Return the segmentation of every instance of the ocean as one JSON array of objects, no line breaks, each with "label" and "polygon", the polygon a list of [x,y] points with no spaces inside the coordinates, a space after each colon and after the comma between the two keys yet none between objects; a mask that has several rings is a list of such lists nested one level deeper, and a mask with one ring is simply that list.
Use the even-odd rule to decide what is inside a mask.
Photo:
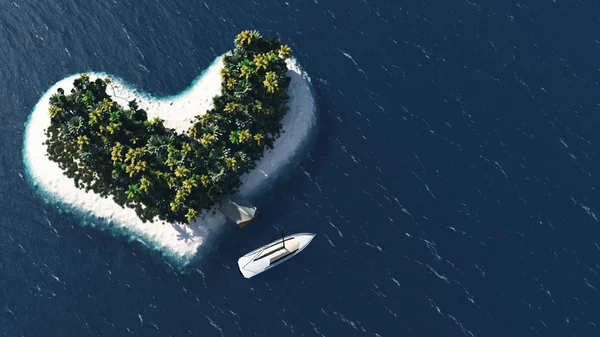
[{"label": "ocean", "polygon": [[[534,3],[458,1],[454,2],[418,2],[379,0],[218,1],[78,2],[70,0],[35,2],[0,1],[0,103],[0,336],[586,336],[598,336],[600,293],[600,194],[598,190],[600,127],[600,38],[598,5],[593,2],[551,1]],[[99,71],[116,75],[156,96],[177,94],[191,83],[217,56],[232,48],[232,40],[241,29],[257,29],[265,36],[278,36],[291,46],[299,63],[311,77],[319,108],[318,133],[309,154],[258,205],[264,217],[241,230],[232,225],[212,250],[181,273],[143,244],[92,226],[88,222],[45,202],[25,178],[22,154],[25,122],[41,95],[53,84],[74,72]],[[312,232],[318,234],[307,249],[287,263],[247,281],[239,275],[236,258],[277,237],[281,228],[286,232]]]}]

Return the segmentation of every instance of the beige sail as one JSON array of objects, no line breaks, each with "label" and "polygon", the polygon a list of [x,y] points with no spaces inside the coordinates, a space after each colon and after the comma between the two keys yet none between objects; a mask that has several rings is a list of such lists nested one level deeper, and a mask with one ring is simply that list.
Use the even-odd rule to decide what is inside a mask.
[{"label": "beige sail", "polygon": [[234,198],[227,198],[222,201],[219,209],[226,217],[235,222],[238,227],[242,228],[256,217],[259,215],[256,207],[252,205],[248,202],[240,199]]}]

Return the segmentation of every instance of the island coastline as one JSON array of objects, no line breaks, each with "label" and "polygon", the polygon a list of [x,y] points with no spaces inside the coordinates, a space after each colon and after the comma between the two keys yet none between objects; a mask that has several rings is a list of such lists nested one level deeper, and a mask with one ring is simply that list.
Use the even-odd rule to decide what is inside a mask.
[{"label": "island coastline", "polygon": [[[203,212],[190,224],[168,223],[164,221],[142,222],[133,209],[122,207],[109,198],[77,188],[58,166],[46,156],[45,135],[44,130],[50,123],[48,98],[60,87],[68,89],[77,75],[72,75],[58,82],[47,91],[36,105],[27,123],[23,151],[27,176],[47,202],[66,206],[81,213],[101,220],[98,225],[110,224],[113,233],[138,241],[179,263],[185,265],[196,255],[200,247],[212,239],[227,221],[223,215],[211,210]],[[288,91],[290,109],[282,119],[283,131],[274,143],[274,150],[266,149],[254,169],[240,177],[242,184],[238,193],[246,197],[254,195],[264,186],[270,184],[297,159],[296,157],[307,144],[316,124],[316,107],[308,76],[303,72],[294,59],[288,59],[286,63],[291,81]],[[123,80],[113,77],[113,82],[107,91],[113,99],[120,103],[136,99],[140,107],[146,110],[149,118],[159,116],[164,120],[165,126],[181,132],[188,128],[195,116],[202,114],[212,106],[212,97],[220,92],[221,84],[219,71],[223,64],[221,55],[181,94],[170,97],[156,98],[146,93],[141,93]],[[105,73],[90,73],[91,78],[105,77]]]}]

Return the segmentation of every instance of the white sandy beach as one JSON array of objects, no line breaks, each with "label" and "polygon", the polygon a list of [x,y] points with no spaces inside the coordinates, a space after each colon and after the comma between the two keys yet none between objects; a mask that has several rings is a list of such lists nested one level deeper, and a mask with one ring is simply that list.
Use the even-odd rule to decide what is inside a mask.
[{"label": "white sandy beach", "polygon": [[[76,188],[72,180],[65,176],[56,163],[49,160],[46,155],[47,149],[43,143],[46,139],[44,130],[51,124],[48,112],[50,96],[60,87],[67,92],[71,91],[73,81],[79,74],[60,80],[46,92],[34,108],[26,127],[23,152],[26,171],[30,179],[48,202],[67,204],[85,213],[106,219],[116,225],[115,229],[121,229],[120,233],[131,236],[146,243],[150,247],[161,251],[163,255],[172,257],[185,264],[198,252],[200,247],[220,228],[226,224],[232,226],[221,213],[211,214],[203,214],[190,225],[159,221],[144,223],[138,218],[133,209],[123,208],[115,203],[111,198],[103,198],[96,194]],[[276,148],[266,152],[264,157],[257,163],[256,168],[242,177],[242,186],[239,193],[244,196],[251,196],[261,186],[271,181],[285,170],[289,163],[294,162],[296,153],[308,143],[311,130],[316,126],[316,108],[310,85],[310,80],[293,59],[288,61],[288,74],[292,79],[288,92],[290,110],[283,119],[284,131],[274,144]],[[220,93],[221,89],[219,71],[223,66],[220,57],[186,89],[178,96],[155,98],[148,94],[138,92],[121,80],[111,76],[113,80],[112,87],[107,88],[107,92],[120,104],[126,106],[127,102],[135,98],[141,108],[146,109],[149,119],[159,115],[164,121],[165,126],[182,133],[189,128],[195,116],[205,113],[212,105],[212,98]],[[91,79],[107,76],[102,73],[89,73]]]}]

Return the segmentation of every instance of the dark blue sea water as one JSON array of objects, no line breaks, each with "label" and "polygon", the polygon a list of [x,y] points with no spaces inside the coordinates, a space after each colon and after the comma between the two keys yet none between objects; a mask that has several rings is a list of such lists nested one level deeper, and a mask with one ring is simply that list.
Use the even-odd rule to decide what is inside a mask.
[{"label": "dark blue sea water", "polygon": [[[531,2],[345,0],[251,1],[20,1],[0,0],[0,301],[0,336],[577,336],[600,336],[600,195],[599,188],[600,154],[600,10],[594,1],[545,1]],[[174,94],[185,88],[215,57],[230,49],[236,32],[250,27],[267,36],[277,35],[291,45],[300,64],[311,75],[319,101],[320,125],[314,149],[290,178],[259,203],[265,217],[242,230],[231,230],[213,252],[182,275],[173,271],[162,258],[140,244],[82,224],[82,220],[46,204],[25,179],[21,152],[25,120],[43,92],[69,74],[90,70],[112,73],[156,95]],[[289,232],[304,231],[318,233],[309,247],[291,261],[248,281],[235,270],[237,257],[277,236],[280,226]]]}]

